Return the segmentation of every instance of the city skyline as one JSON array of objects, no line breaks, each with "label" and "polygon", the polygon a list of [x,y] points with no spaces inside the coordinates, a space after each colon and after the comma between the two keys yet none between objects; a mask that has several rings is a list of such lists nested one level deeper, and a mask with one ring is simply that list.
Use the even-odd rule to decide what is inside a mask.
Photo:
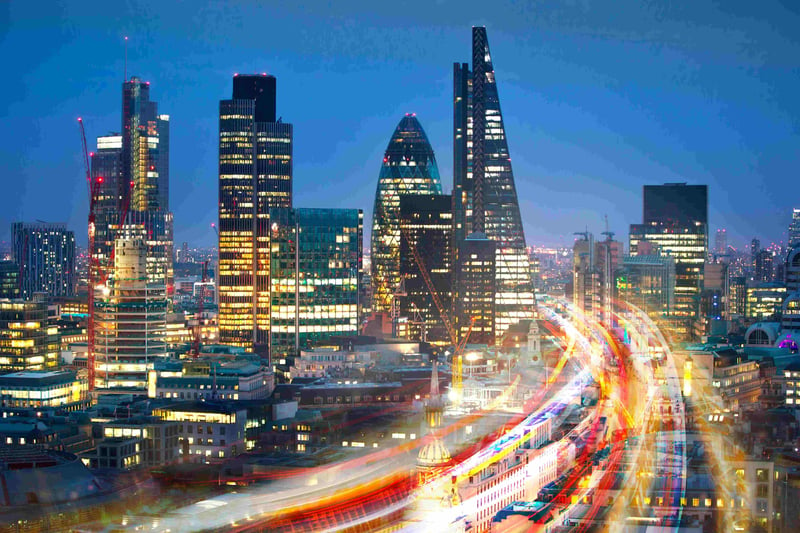
[{"label": "city skyline", "polygon": [[[618,233],[637,220],[641,185],[678,181],[710,185],[710,232],[726,227],[731,244],[740,246],[757,235],[765,242],[784,239],[795,199],[779,194],[796,163],[797,104],[787,98],[799,84],[790,74],[800,42],[788,32],[798,15],[775,5],[747,14],[746,8],[697,6],[693,12],[635,6],[629,14],[645,21],[634,29],[624,19],[611,23],[600,8],[509,7],[505,16],[454,14],[446,27],[434,23],[446,4],[414,19],[379,11],[355,26],[356,7],[347,4],[311,13],[290,9],[273,11],[267,20],[305,28],[297,37],[275,26],[275,41],[257,43],[240,31],[267,14],[256,6],[200,9],[193,24],[221,16],[228,45],[212,49],[210,36],[185,38],[193,28],[179,29],[177,10],[143,3],[137,17],[119,8],[120,27],[106,24],[97,32],[93,18],[79,26],[61,23],[79,17],[91,4],[58,8],[50,19],[40,21],[20,3],[10,3],[1,16],[11,23],[3,45],[6,50],[35,35],[39,44],[25,60],[7,53],[26,90],[7,95],[3,116],[12,132],[0,157],[15,182],[4,201],[0,232],[6,233],[11,221],[44,218],[66,221],[82,246],[86,205],[75,116],[85,116],[90,139],[118,129],[118,88],[125,74],[123,36],[129,35],[127,74],[157,83],[160,103],[172,114],[172,201],[176,224],[176,240],[206,246],[216,240],[209,224],[214,221],[216,102],[225,96],[231,74],[266,70],[283,80],[282,116],[297,126],[297,202],[302,205],[362,208],[370,221],[372,189],[387,131],[399,113],[415,112],[426,125],[444,177],[451,176],[449,60],[460,57],[467,42],[462,27],[486,23],[493,36],[494,52],[504,61],[499,77],[528,244],[569,245],[573,231],[602,227],[604,213]],[[314,79],[329,77],[327,96],[315,98]],[[388,84],[388,72],[414,79],[414,84]],[[335,124],[340,132],[334,143],[320,140]],[[42,81],[59,75],[59,91],[48,89]],[[332,191],[318,176],[323,172],[341,186]],[[324,23],[328,15],[342,22],[343,31]],[[345,91],[344,80],[358,78],[360,87]],[[30,120],[33,101],[38,104],[40,118]],[[406,33],[414,44],[404,47]],[[310,39],[316,27],[325,31]]]}]

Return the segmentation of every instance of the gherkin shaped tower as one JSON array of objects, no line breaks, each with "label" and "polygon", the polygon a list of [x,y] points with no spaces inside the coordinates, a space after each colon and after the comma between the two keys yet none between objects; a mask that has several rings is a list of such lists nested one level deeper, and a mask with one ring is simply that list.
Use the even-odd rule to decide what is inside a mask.
[{"label": "gherkin shaped tower", "polygon": [[422,127],[414,114],[407,114],[400,121],[389,142],[381,166],[374,204],[371,241],[372,283],[375,311],[391,311],[392,298],[400,279],[400,216],[399,211],[401,194],[441,194],[441,184],[434,152]]}]

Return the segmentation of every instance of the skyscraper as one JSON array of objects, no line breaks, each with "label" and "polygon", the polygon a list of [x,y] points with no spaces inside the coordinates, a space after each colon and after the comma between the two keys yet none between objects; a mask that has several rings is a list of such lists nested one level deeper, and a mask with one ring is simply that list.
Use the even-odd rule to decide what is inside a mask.
[{"label": "skyscraper", "polygon": [[120,181],[117,188],[122,208],[129,208],[124,224],[141,227],[145,230],[147,250],[147,274],[152,283],[164,282],[169,294],[173,290],[173,219],[169,207],[169,116],[158,112],[158,104],[150,100],[150,83],[141,81],[138,77],[133,77],[123,85]]},{"label": "skyscraper", "polygon": [[796,244],[800,244],[800,208],[794,208],[792,212],[792,217],[789,228],[788,235],[788,242],[789,248]]},{"label": "skyscraper", "polygon": [[150,83],[132,76],[122,87],[121,133],[112,133],[97,138],[97,151],[91,155],[91,173],[97,185],[95,200],[95,247],[94,258],[99,268],[99,279],[107,278],[111,273],[111,254],[116,239],[123,226],[142,229],[146,238],[147,276],[153,282],[163,282],[171,293],[173,284],[173,217],[169,209],[169,116],[158,112],[158,104],[150,99]]},{"label": "skyscraper", "polygon": [[453,269],[451,253],[452,243],[452,197],[448,195],[404,195],[400,195],[400,223],[403,229],[400,246],[400,273],[405,281],[405,296],[400,298],[400,314],[409,318],[409,338],[434,343],[447,344],[451,342],[451,336],[443,321],[411,250],[411,245],[415,248],[424,266],[446,312],[450,313],[452,303]]},{"label": "skyscraper", "polygon": [[15,262],[20,270],[20,286],[22,298],[29,299],[37,292],[43,292],[52,297],[69,297],[75,294],[76,273],[75,266],[75,243],[74,232],[67,230],[64,223],[28,223],[18,222],[12,224],[12,240]]},{"label": "skyscraper", "polygon": [[[466,63],[454,64],[454,164],[453,209],[456,265],[463,264],[458,258],[461,245],[471,233],[496,242],[495,250],[496,256],[495,336],[497,340],[511,324],[535,317],[535,302],[528,255],[500,105],[497,86],[485,27],[472,27],[472,73]],[[466,322],[466,317],[461,317],[461,323]]]},{"label": "skyscraper", "polygon": [[438,168],[433,150],[421,125],[414,114],[407,114],[400,121],[389,142],[384,155],[375,196],[371,241],[371,261],[374,310],[386,312],[391,310],[394,293],[400,281],[400,194],[442,194]]},{"label": "skyscraper", "polygon": [[496,341],[496,305],[497,280],[496,269],[496,242],[486,238],[483,233],[473,233],[465,238],[459,247],[459,253],[457,258],[455,292],[457,296],[455,303],[455,324],[459,339],[467,338],[467,343],[493,345]]},{"label": "skyscraper", "polygon": [[95,388],[107,389],[143,390],[147,383],[147,374],[154,366],[155,358],[167,356],[165,339],[166,329],[167,295],[164,280],[152,281],[147,274],[147,245],[143,237],[144,230],[140,229],[140,235],[118,238],[115,243],[114,264],[107,286],[98,290],[95,306],[96,311],[95,364]]},{"label": "skyscraper", "polygon": [[270,329],[270,273],[269,212],[271,208],[288,208],[292,206],[292,126],[276,117],[276,78],[266,75],[236,75],[233,79],[232,99],[219,101],[219,328],[221,342],[248,348],[264,355],[268,353]]},{"label": "skyscraper", "polygon": [[715,243],[714,250],[717,255],[727,255],[727,234],[726,229],[717,229],[715,236]]},{"label": "skyscraper", "polygon": [[703,269],[708,249],[707,220],[707,185],[688,185],[684,183],[673,183],[657,186],[644,186],[643,224],[633,224],[630,228],[630,254],[637,255],[640,244],[645,241],[659,248],[661,254],[675,256],[675,303],[673,313],[673,324],[678,335],[686,338],[694,336],[695,322],[699,316],[700,293],[703,285]]},{"label": "skyscraper", "polygon": [[363,212],[356,209],[328,209],[276,208],[270,210],[270,286],[271,296],[270,319],[270,354],[274,361],[280,358],[290,359],[313,342],[335,336],[353,336],[358,334],[360,322],[359,287],[363,269]]},{"label": "skyscraper", "polygon": [[99,268],[98,277],[106,277],[113,265],[109,263],[114,244],[115,234],[121,223],[122,198],[119,189],[123,179],[122,174],[122,136],[118,133],[112,133],[97,138],[97,150],[91,154],[91,170],[93,181],[97,183],[94,201],[95,209],[95,224],[94,257]]}]

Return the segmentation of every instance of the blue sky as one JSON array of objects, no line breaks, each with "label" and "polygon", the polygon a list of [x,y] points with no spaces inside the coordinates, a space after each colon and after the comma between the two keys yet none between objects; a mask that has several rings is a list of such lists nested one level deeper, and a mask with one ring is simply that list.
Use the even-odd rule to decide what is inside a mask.
[{"label": "blue sky", "polygon": [[385,144],[405,112],[416,112],[436,152],[445,191],[452,188],[452,62],[470,60],[471,25],[487,25],[528,244],[570,244],[575,230],[603,231],[605,214],[618,237],[627,241],[628,225],[641,220],[641,185],[680,181],[710,185],[710,230],[727,227],[730,241],[739,245],[758,235],[764,243],[784,238],[792,207],[800,206],[800,31],[800,4],[793,2],[689,2],[682,5],[631,0],[494,2],[310,2],[305,7],[289,2],[126,2],[62,1],[39,3],[14,0],[0,4],[0,48],[7,73],[0,88],[2,194],[0,198],[0,240],[7,240],[12,220],[66,221],[85,244],[87,201],[76,116],[84,117],[89,138],[119,129],[125,34],[129,37],[128,72],[151,82],[151,96],[171,118],[171,205],[175,215],[176,241],[209,246],[215,239],[209,224],[217,218],[217,101],[230,97],[233,73],[268,72],[278,77],[278,114],[295,125],[294,174],[295,206],[362,208],[368,221]]}]

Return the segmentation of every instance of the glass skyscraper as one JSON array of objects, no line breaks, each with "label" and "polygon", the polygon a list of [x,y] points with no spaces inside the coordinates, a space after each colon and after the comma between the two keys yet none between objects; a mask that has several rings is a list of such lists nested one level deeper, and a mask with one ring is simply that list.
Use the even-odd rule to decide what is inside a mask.
[{"label": "glass skyscraper", "polygon": [[402,227],[400,250],[400,272],[405,282],[405,295],[400,298],[400,315],[408,318],[408,337],[413,340],[423,340],[431,343],[446,344],[451,343],[451,336],[442,319],[411,250],[412,245],[416,249],[445,310],[450,314],[452,303],[453,266],[451,253],[452,241],[452,197],[448,195],[418,195],[402,194],[400,198],[400,223]]},{"label": "glass skyscraper", "polygon": [[121,149],[122,162],[120,167],[121,177],[117,185],[120,201],[129,207],[125,224],[145,229],[147,252],[147,274],[151,282],[165,284],[169,295],[173,290],[173,218],[169,208],[169,116],[158,112],[158,104],[150,100],[150,83],[142,81],[135,76],[123,84],[123,95]]},{"label": "glass skyscraper", "polygon": [[391,310],[393,295],[400,281],[400,194],[442,194],[438,168],[433,150],[422,127],[414,114],[407,114],[400,121],[389,142],[383,160],[379,176],[374,205],[371,241],[371,261],[374,310],[386,312]]},{"label": "glass skyscraper", "polygon": [[351,336],[359,334],[359,290],[363,263],[363,211],[355,209],[277,209],[270,209],[270,291],[271,295],[270,314],[270,354],[273,361],[281,370],[280,359],[290,360],[301,349],[333,336]]},{"label": "glass skyscraper", "polygon": [[[472,233],[478,239],[484,237],[495,242],[495,286],[494,335],[497,342],[508,327],[522,320],[535,318],[535,301],[529,260],[500,105],[497,86],[485,27],[472,27],[472,72],[467,63],[455,63],[454,68],[454,176],[453,197],[455,265],[466,264],[459,259],[461,246]],[[469,323],[469,317],[456,317],[463,324]],[[456,287],[456,299],[461,298]]]},{"label": "glass skyscraper", "polygon": [[[100,270],[100,278],[107,278],[112,274],[111,253],[116,238],[125,225],[128,232],[141,228],[146,236],[147,255],[147,275],[152,282],[164,283],[170,293],[173,285],[173,217],[169,209],[169,116],[158,112],[158,104],[150,99],[150,84],[134,76],[122,85],[122,109],[121,132],[97,137],[97,151],[91,155],[91,173],[97,184],[95,201],[95,257]],[[125,220],[121,216],[126,210]]]},{"label": "glass skyscraper", "polygon": [[795,245],[800,244],[800,208],[794,208],[792,212],[792,219],[789,227],[788,236],[788,244],[790,247]]},{"label": "glass skyscraper", "polygon": [[276,78],[266,75],[236,75],[233,79],[233,92],[231,100],[221,100],[219,110],[219,327],[221,343],[245,347],[264,355],[268,355],[270,330],[270,209],[292,207],[292,125],[276,119]]}]

